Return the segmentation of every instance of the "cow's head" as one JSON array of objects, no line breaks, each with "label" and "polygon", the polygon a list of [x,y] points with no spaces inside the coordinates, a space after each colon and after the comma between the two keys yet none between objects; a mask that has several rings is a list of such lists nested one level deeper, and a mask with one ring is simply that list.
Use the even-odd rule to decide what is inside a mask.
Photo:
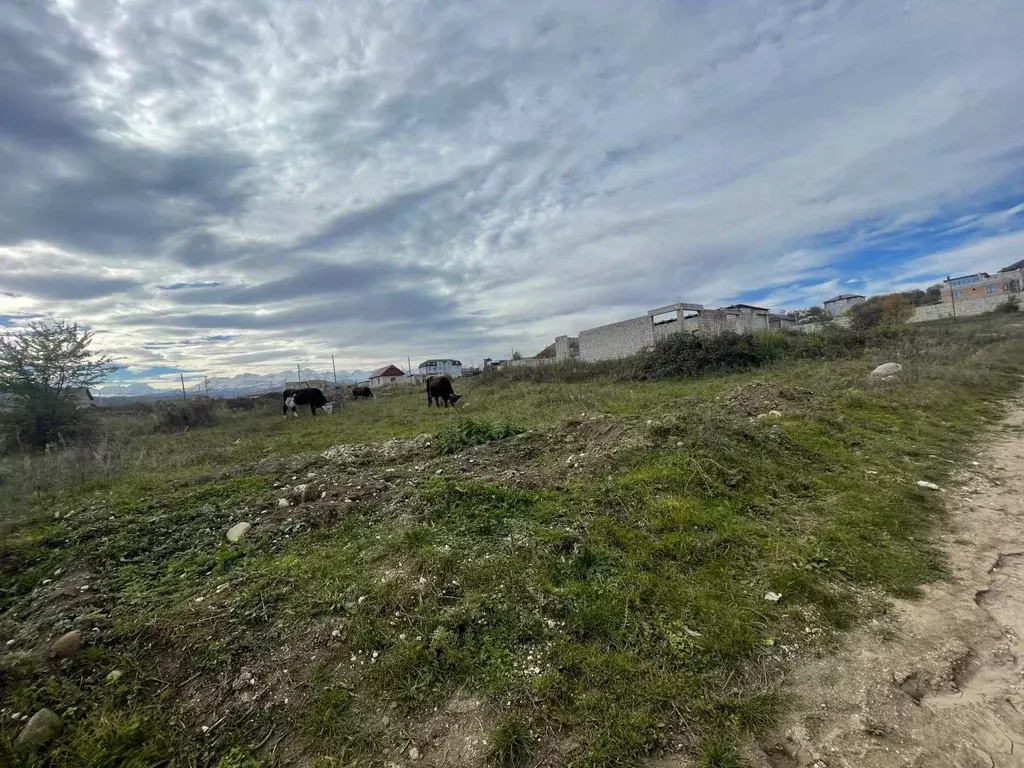
[{"label": "cow's head", "polygon": [[322,408],[323,412],[329,415],[333,412],[333,402],[327,402]]},{"label": "cow's head", "polygon": [[453,393],[450,397],[450,401],[454,406],[462,396],[458,394]]},{"label": "cow's head", "polygon": [[285,405],[286,409],[290,411],[294,417],[298,418],[297,408],[293,397],[289,396],[285,401]]}]

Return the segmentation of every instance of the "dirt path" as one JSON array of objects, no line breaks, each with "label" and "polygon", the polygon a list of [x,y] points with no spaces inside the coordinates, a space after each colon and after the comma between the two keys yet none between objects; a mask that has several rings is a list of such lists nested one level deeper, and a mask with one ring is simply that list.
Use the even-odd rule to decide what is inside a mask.
[{"label": "dirt path", "polygon": [[949,556],[952,579],[928,587],[921,601],[897,601],[887,616],[854,633],[842,654],[815,662],[798,671],[790,682],[799,707],[775,737],[747,757],[756,768],[894,768],[899,765],[920,768],[1005,768],[1024,764],[1024,486],[1024,399],[1013,403],[1008,418],[958,480],[958,488],[950,491],[950,527],[941,541]]}]

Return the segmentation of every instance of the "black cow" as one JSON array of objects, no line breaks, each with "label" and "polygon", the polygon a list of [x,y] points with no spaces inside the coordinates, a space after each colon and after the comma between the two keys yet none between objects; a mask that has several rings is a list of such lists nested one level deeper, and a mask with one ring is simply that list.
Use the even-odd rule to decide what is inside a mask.
[{"label": "black cow", "polygon": [[310,405],[311,413],[315,416],[318,408],[329,414],[333,411],[333,404],[328,402],[320,389],[314,388],[306,388],[302,389],[287,389],[282,393],[283,403],[283,416],[287,417],[290,410],[294,417],[298,418],[297,406]]},{"label": "black cow", "polygon": [[426,384],[428,407],[435,404],[438,408],[443,399],[445,407],[454,406],[461,397],[461,395],[455,393],[451,381],[445,376],[439,377],[427,377]]},{"label": "black cow", "polygon": [[373,399],[374,395],[371,389],[366,386],[355,386],[352,391],[352,398],[355,400],[362,399]]}]

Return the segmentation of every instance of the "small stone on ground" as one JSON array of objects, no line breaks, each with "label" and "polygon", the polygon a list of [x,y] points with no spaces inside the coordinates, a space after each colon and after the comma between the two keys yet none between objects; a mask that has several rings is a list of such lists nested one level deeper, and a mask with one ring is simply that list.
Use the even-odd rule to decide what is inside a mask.
[{"label": "small stone on ground", "polygon": [[233,526],[227,531],[226,536],[229,541],[236,544],[252,527],[250,523],[246,522],[240,522]]},{"label": "small stone on ground", "polygon": [[72,657],[80,650],[84,643],[84,636],[82,630],[73,630],[64,634],[53,643],[50,648],[50,655],[55,658],[62,659],[67,659]]},{"label": "small stone on ground", "polygon": [[44,708],[37,712],[26,724],[17,738],[16,745],[24,749],[34,749],[44,745],[58,735],[62,728],[61,719],[51,710]]}]

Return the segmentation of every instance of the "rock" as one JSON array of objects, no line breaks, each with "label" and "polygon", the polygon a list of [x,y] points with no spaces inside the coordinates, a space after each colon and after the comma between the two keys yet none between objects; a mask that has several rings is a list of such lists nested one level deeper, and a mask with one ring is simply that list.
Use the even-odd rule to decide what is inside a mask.
[{"label": "rock", "polygon": [[870,376],[875,378],[880,377],[889,377],[899,373],[902,371],[902,365],[894,362],[890,362],[878,366],[871,372]]},{"label": "rock", "polygon": [[105,678],[105,682],[110,685],[116,684],[122,676],[123,672],[117,669],[113,669],[107,674]]},{"label": "rock", "polygon": [[44,708],[34,714],[23,728],[16,740],[16,745],[23,749],[35,749],[44,745],[58,735],[62,728],[62,721],[56,714],[49,709]]},{"label": "rock", "polygon": [[73,630],[66,633],[56,640],[50,647],[50,656],[59,659],[68,659],[72,657],[80,650],[84,643],[84,633],[80,630]]},{"label": "rock", "polygon": [[236,544],[244,535],[248,533],[252,526],[247,522],[240,522],[233,526],[227,531],[226,536],[229,541]]},{"label": "rock", "polygon": [[420,758],[420,753],[417,747],[414,746],[410,748],[408,753],[410,760],[414,761],[418,761]]},{"label": "rock", "polygon": [[931,490],[937,491],[941,490],[939,486],[931,482],[922,480],[916,482],[917,486]]},{"label": "rock", "polygon": [[284,498],[280,498],[278,502],[278,508],[286,508],[290,507],[290,503],[288,499]]},{"label": "rock", "polygon": [[765,593],[764,598],[767,602],[777,603],[782,599],[782,595],[775,592],[769,591]]}]

